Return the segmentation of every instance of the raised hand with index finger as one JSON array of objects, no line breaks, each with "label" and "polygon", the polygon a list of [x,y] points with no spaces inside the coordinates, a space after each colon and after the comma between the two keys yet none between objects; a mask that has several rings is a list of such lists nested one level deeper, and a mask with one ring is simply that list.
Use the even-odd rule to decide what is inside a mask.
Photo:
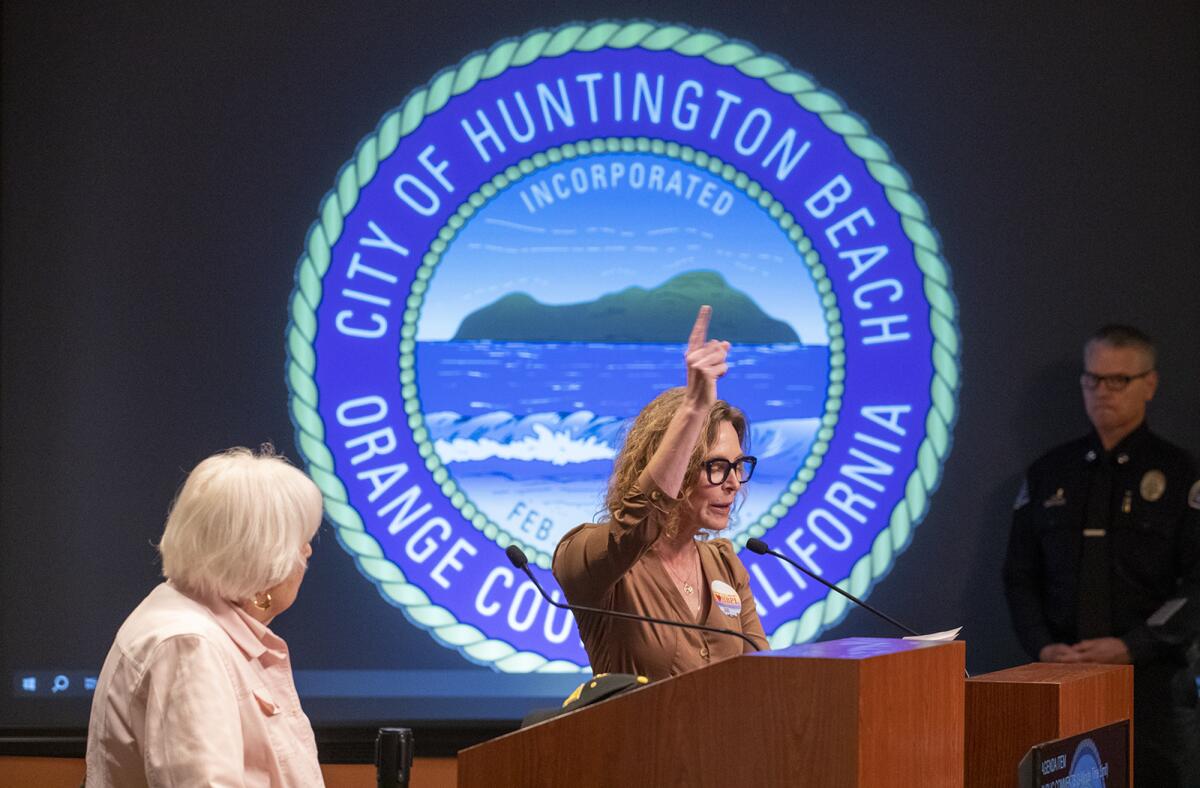
[{"label": "raised hand with index finger", "polygon": [[687,371],[686,396],[693,404],[702,408],[712,407],[717,398],[716,381],[728,371],[727,356],[731,343],[707,338],[707,332],[711,320],[712,310],[710,306],[704,304],[700,309],[689,336],[685,362]]}]

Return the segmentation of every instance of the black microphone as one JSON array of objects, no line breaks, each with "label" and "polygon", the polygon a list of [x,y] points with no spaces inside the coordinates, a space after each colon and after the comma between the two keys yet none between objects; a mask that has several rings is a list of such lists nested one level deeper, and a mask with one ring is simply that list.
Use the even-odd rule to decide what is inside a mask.
[{"label": "black microphone", "polygon": [[375,760],[377,772],[377,788],[408,788],[410,779],[413,756],[413,734],[410,728],[379,728],[375,745]]},{"label": "black microphone", "polygon": [[560,603],[551,598],[533,575],[528,566],[528,559],[522,550],[516,544],[511,544],[506,550],[506,555],[514,567],[523,571],[530,579],[544,599],[553,606],[574,612],[578,611],[670,626],[693,629],[739,637],[747,643],[755,651],[759,650],[758,644],[742,633],[732,630],[691,623],[669,620],[612,610]]},{"label": "black microphone", "polygon": [[746,546],[751,552],[761,555],[771,555],[792,565],[811,578],[848,599],[863,608],[912,636],[919,636],[918,633],[849,593],[812,572],[797,562],[785,555],[770,549],[766,543],[756,538],[752,538],[747,541]]}]

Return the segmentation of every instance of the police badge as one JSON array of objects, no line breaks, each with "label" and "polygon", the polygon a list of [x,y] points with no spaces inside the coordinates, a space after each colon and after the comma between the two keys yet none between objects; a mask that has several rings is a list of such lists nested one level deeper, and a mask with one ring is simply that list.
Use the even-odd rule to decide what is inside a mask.
[{"label": "police badge", "polygon": [[1148,502],[1157,502],[1163,495],[1166,488],[1166,479],[1165,474],[1160,470],[1154,469],[1145,473],[1142,478],[1140,483],[1139,490],[1141,497]]}]

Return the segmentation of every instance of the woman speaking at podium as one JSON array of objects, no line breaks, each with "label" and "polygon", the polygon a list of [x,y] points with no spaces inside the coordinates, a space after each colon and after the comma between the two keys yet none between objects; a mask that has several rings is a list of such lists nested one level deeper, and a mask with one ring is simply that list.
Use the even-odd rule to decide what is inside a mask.
[{"label": "woman speaking at podium", "polygon": [[[762,649],[768,648],[745,568],[727,539],[698,540],[702,532],[719,532],[727,526],[741,486],[751,479],[756,460],[742,453],[748,430],[745,415],[717,397],[717,380],[726,373],[729,342],[706,339],[712,308],[701,308],[687,343],[686,386],[667,390],[650,402],[636,418],[616,459],[605,502],[606,516],[601,523],[581,525],[566,534],[556,549],[552,570],[570,603],[742,632]],[[576,619],[594,673],[628,672],[660,680],[752,649],[737,636],[579,612]]]},{"label": "woman speaking at podium", "polygon": [[236,448],[204,460],[191,472],[172,507],[159,548],[167,581],[154,589],[124,622],[106,659],[95,690],[88,734],[86,786],[323,786],[312,729],[296,694],[286,643],[268,629],[268,623],[295,601],[312,551],[310,543],[322,519],[322,494],[309,478],[267,447],[258,454]]}]

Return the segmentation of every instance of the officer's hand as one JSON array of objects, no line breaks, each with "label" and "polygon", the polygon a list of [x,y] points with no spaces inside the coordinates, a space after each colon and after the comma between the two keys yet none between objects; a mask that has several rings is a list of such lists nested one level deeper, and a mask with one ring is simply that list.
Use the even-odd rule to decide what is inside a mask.
[{"label": "officer's hand", "polygon": [[1072,647],[1063,643],[1053,643],[1042,648],[1039,653],[1038,657],[1041,662],[1077,662],[1081,661]]},{"label": "officer's hand", "polygon": [[1079,662],[1114,664],[1128,664],[1132,662],[1131,656],[1125,644],[1121,639],[1114,637],[1105,637],[1081,641],[1072,648],[1077,657]]}]

